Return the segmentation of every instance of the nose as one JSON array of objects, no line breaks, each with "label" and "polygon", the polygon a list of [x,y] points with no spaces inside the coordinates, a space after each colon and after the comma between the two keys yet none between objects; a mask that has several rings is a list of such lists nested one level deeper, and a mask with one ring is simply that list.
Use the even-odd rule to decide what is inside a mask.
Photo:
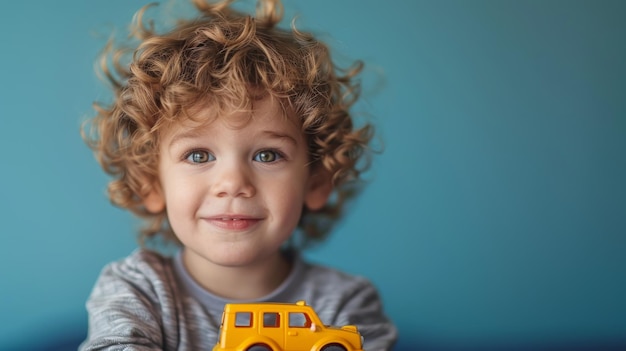
[{"label": "nose", "polygon": [[214,175],[213,194],[218,197],[243,197],[245,198],[254,196],[256,191],[252,181],[252,173],[249,166],[245,165],[244,162],[219,162],[219,160],[214,169]]}]

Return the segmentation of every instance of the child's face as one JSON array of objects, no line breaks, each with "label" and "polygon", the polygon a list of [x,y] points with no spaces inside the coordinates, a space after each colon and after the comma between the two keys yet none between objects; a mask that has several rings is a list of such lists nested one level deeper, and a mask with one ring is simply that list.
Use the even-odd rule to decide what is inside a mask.
[{"label": "child's face", "polygon": [[[165,208],[173,230],[186,249],[187,262],[213,263],[222,266],[240,266],[253,265],[278,254],[280,246],[290,237],[299,220],[303,206],[316,210],[324,205],[331,190],[329,178],[310,172],[307,143],[299,127],[291,120],[284,117],[277,101],[267,98],[255,102],[253,117],[248,119],[250,113],[236,112],[224,118],[218,118],[207,124],[189,121],[170,128],[163,135],[159,151],[159,186],[144,202],[149,210],[156,212]],[[210,110],[200,110],[198,116],[209,115]],[[249,122],[241,126],[241,120]]]}]

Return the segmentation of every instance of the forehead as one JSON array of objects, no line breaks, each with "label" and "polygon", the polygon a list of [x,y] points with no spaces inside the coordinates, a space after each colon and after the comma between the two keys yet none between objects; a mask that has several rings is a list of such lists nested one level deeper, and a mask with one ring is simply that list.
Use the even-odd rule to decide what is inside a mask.
[{"label": "forehead", "polygon": [[208,104],[198,106],[188,109],[186,116],[170,121],[160,129],[160,141],[167,144],[170,143],[181,134],[192,136],[196,133],[200,134],[204,130],[209,129],[217,123],[233,130],[242,129],[250,125],[279,130],[286,132],[302,134],[301,123],[296,117],[292,110],[282,104],[280,100],[268,96],[263,98],[252,100],[249,107],[230,108],[224,109],[216,108]]}]

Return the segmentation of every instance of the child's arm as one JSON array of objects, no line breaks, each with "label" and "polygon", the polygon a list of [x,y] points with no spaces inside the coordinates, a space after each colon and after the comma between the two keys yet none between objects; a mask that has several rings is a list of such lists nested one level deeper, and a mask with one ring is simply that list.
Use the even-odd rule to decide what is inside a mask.
[{"label": "child's arm", "polygon": [[364,338],[363,350],[367,351],[391,351],[397,339],[397,330],[395,326],[388,317],[384,314],[383,309],[382,302],[376,289],[370,282],[363,280],[359,287],[349,299],[345,301],[343,307],[337,316],[338,325],[350,324],[357,325],[360,333]]},{"label": "child's arm", "polygon": [[164,311],[175,311],[176,307],[164,305],[175,303],[171,296],[166,296],[173,290],[167,286],[167,279],[162,279],[168,275],[168,271],[160,271],[158,265],[149,266],[147,262],[133,259],[143,255],[135,254],[123,261],[109,265],[102,272],[87,303],[87,308],[89,316],[89,332],[87,338],[80,347],[81,351],[94,350],[157,350],[172,349],[168,346],[177,339],[177,335],[165,335],[165,329],[174,331],[179,328],[166,328],[163,324],[175,323],[175,316],[167,316]]},{"label": "child's arm", "polygon": [[336,326],[355,325],[364,339],[363,350],[368,351],[391,351],[397,338],[397,331],[395,326],[389,318],[384,313],[381,299],[375,286],[368,280],[362,277],[351,276],[334,270],[318,266],[311,269],[307,272],[306,277],[299,285],[300,289],[306,292],[299,296],[307,299],[310,304],[316,311],[323,323]]}]

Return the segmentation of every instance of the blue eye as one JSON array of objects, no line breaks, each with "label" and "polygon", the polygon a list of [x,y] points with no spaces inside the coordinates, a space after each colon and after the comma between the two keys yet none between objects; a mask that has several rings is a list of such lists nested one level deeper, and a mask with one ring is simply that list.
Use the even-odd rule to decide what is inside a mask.
[{"label": "blue eye", "polygon": [[187,155],[186,160],[192,163],[204,163],[215,160],[215,158],[211,153],[204,151],[192,151]]},{"label": "blue eye", "polygon": [[259,152],[255,155],[253,159],[258,162],[267,163],[274,162],[282,158],[282,157],[278,152],[271,150],[264,150]]}]

